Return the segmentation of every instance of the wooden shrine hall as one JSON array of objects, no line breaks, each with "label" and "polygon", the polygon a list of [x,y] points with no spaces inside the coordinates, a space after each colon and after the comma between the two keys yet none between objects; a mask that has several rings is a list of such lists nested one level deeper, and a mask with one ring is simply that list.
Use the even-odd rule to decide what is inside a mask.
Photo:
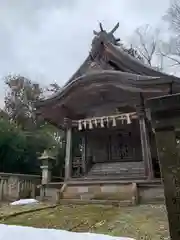
[{"label": "wooden shrine hall", "polygon": [[92,41],[90,52],[84,62],[59,92],[47,99],[41,100],[36,104],[37,112],[42,115],[44,119],[62,129],[66,132],[65,181],[69,182],[75,180],[79,181],[110,180],[114,179],[131,181],[140,180],[148,180],[160,178],[160,173],[154,133],[150,123],[150,115],[146,105],[146,99],[159,96],[180,92],[180,82],[179,78],[158,71],[144,64],[124,50],[119,42],[120,39],[116,39],[114,34],[119,25],[118,23],[111,31],[107,32],[100,23],[100,31],[94,31],[94,37]]}]

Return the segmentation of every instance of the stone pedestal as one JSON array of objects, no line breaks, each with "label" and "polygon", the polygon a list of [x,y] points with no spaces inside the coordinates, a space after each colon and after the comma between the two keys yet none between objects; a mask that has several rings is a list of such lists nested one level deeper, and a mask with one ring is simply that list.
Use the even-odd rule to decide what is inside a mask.
[{"label": "stone pedestal", "polygon": [[48,184],[51,180],[51,170],[48,165],[44,166],[41,166],[42,174],[42,180],[41,181],[42,185]]},{"label": "stone pedestal", "polygon": [[177,132],[180,128],[180,94],[176,94],[174,95],[170,95],[163,97],[151,99],[147,101],[147,107],[150,107],[151,113],[152,125],[155,131],[156,140],[161,171],[161,174],[164,185],[164,191],[169,223],[170,235],[172,240],[176,240],[180,239],[180,162],[178,145],[177,138]]}]

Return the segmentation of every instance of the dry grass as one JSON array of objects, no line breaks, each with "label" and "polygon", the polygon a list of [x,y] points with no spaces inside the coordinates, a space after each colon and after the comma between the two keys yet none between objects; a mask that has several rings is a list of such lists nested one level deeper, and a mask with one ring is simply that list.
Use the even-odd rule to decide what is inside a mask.
[{"label": "dry grass", "polygon": [[[85,231],[108,234],[116,236],[126,236],[133,237],[138,240],[139,239],[154,239],[152,240],[168,239],[168,226],[165,207],[162,205],[144,205],[132,207],[121,207],[123,208],[109,206],[91,205],[80,206],[74,205],[69,205],[67,206],[59,206],[53,209],[48,209],[33,213],[25,214],[21,215],[5,220],[0,221],[0,223],[21,225],[28,226],[38,227],[43,228],[56,228],[80,232]],[[29,206],[25,206],[23,207],[15,207],[17,211],[23,210]],[[5,210],[3,214],[7,214],[7,210],[8,209],[4,208]],[[11,213],[14,209],[14,207],[11,207]],[[0,212],[2,215],[3,207]]]},{"label": "dry grass", "polygon": [[10,215],[14,214],[18,213],[16,214],[26,211],[31,211],[31,210],[44,208],[50,206],[47,204],[42,204],[28,205],[20,206],[16,205],[18,206],[13,206],[6,204],[1,204],[0,207],[0,219],[1,219]]}]

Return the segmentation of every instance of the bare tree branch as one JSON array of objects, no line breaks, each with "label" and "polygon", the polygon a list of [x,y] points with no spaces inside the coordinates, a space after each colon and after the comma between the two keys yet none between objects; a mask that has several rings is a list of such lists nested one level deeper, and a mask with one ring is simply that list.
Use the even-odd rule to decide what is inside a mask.
[{"label": "bare tree branch", "polygon": [[[180,0],[172,0],[171,3],[171,4],[163,18],[165,21],[169,23],[169,27],[172,34],[172,36],[169,41],[168,43],[164,44],[165,46],[163,50],[163,51],[167,53],[160,53],[168,59],[174,62],[173,66],[180,66],[180,60],[177,59],[180,58]],[[167,48],[168,45],[168,50]]]},{"label": "bare tree branch", "polygon": [[147,34],[148,28],[148,24],[147,26],[146,24],[145,29],[141,28],[138,28],[136,31],[137,34],[139,38],[141,50],[140,49],[139,47],[139,51],[146,60],[149,65],[151,66],[152,57],[156,49],[156,42],[154,40],[150,43],[150,47],[149,47],[147,42],[144,36]]},{"label": "bare tree branch", "polygon": [[[144,62],[152,67],[153,67],[153,62],[154,58],[158,56],[159,42],[159,33],[160,33],[159,29],[152,29],[149,25],[145,25],[136,29],[134,37],[136,46],[134,45],[140,55],[144,60]],[[159,65],[161,65],[155,68],[162,70],[163,66],[163,59],[162,56],[159,60],[158,66]]]},{"label": "bare tree branch", "polygon": [[169,54],[165,54],[161,52],[162,56],[163,56],[177,63],[172,65],[173,66],[180,65],[180,60],[177,59],[168,55]]},{"label": "bare tree branch", "polygon": [[162,18],[169,23],[169,25],[170,29],[177,33],[179,36],[180,32],[180,0],[171,0],[171,5],[167,11],[164,17]]}]

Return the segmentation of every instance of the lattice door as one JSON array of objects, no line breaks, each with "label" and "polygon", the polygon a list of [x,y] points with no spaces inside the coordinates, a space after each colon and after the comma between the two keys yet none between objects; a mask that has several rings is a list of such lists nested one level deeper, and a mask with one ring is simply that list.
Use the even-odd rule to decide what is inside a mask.
[{"label": "lattice door", "polygon": [[133,159],[133,153],[132,140],[132,136],[131,132],[117,132],[117,133],[110,136],[110,155],[111,161],[132,161]]}]

